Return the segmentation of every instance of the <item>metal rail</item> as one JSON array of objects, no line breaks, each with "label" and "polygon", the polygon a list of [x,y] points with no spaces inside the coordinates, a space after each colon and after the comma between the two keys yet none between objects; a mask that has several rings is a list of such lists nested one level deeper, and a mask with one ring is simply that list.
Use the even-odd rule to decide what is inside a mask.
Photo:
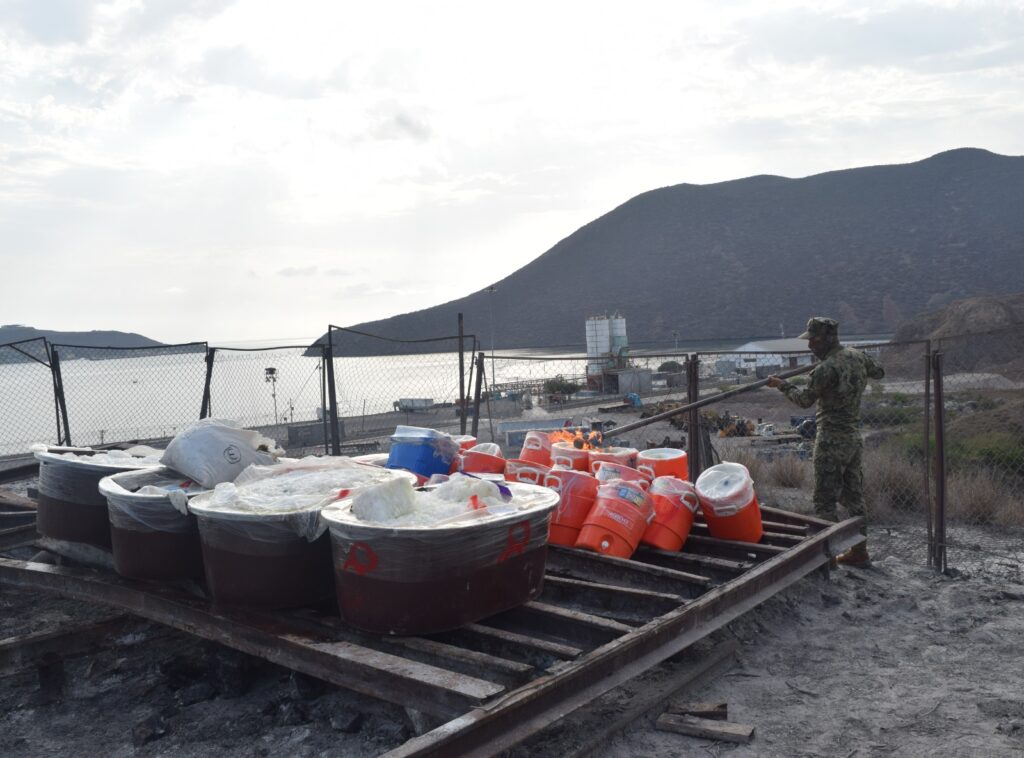
[{"label": "metal rail", "polygon": [[491,755],[514,746],[572,711],[702,639],[817,568],[861,539],[858,518],[836,524],[769,508],[761,508],[771,538],[755,545],[703,537],[700,523],[680,554],[642,548],[630,561],[567,548],[550,548],[543,594],[537,600],[453,632],[416,638],[390,638],[356,632],[335,617],[316,612],[262,613],[211,608],[206,601],[175,589],[128,581],[108,571],[64,567],[0,558],[0,584],[32,591],[43,590],[112,607],[233,648],[335,684],[425,713],[441,725],[386,754],[392,758],[415,756]]}]

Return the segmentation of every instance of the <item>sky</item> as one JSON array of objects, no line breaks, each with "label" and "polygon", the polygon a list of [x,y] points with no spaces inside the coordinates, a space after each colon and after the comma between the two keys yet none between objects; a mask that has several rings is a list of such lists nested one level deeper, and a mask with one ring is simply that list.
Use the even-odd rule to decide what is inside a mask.
[{"label": "sky", "polygon": [[485,288],[533,260],[576,229],[644,191],[681,183],[705,184],[765,173],[797,177],[856,166],[912,162],[954,147],[977,147],[1008,155],[1024,155],[1024,2],[795,2],[791,0],[635,2],[336,2],[295,0],[0,0],[0,323],[73,331],[119,328],[169,343],[202,340],[218,343],[317,337],[329,323],[345,326],[437,305]]}]

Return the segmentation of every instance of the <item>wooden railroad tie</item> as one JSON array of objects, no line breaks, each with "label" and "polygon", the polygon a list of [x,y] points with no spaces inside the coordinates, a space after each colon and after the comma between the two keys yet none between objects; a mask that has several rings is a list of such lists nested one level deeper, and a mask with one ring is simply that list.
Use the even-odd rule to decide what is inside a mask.
[{"label": "wooden railroad tie", "polygon": [[677,702],[669,704],[667,710],[657,720],[655,725],[658,730],[672,732],[690,736],[711,739],[718,741],[746,744],[753,740],[754,726],[739,724],[728,722],[728,707],[726,703],[709,703]]}]

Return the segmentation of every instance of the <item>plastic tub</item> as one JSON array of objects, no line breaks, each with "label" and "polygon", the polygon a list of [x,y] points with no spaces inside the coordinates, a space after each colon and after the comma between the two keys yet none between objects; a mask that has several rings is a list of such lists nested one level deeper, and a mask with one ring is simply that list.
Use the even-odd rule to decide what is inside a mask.
[{"label": "plastic tub", "polygon": [[199,535],[196,518],[187,512],[187,499],[208,492],[183,475],[164,466],[152,469],[123,473],[106,477],[99,482],[99,490],[107,500],[115,572],[124,577],[143,580],[201,579],[204,575]]},{"label": "plastic tub", "polygon": [[759,505],[749,472],[742,464],[726,462],[708,468],[699,476],[695,485],[701,508],[711,535],[716,538],[756,543],[760,541],[763,531]]},{"label": "plastic tub", "polygon": [[593,463],[594,475],[600,483],[605,483],[613,480],[620,479],[626,481],[643,481],[649,484],[652,480],[650,476],[637,469],[625,465],[621,463],[611,462],[604,460],[600,460]]},{"label": "plastic tub", "polygon": [[550,466],[545,465],[528,460],[511,459],[505,462],[505,476],[506,480],[530,484],[543,485],[545,476],[550,470]]},{"label": "plastic tub", "polygon": [[527,432],[518,459],[532,462],[549,467],[552,465],[552,446],[548,432],[534,430]]},{"label": "plastic tub", "polygon": [[605,461],[617,463],[636,469],[638,452],[635,448],[621,447],[608,447],[601,449],[596,449],[589,451],[589,465],[592,473],[596,473],[595,463],[599,461]]},{"label": "plastic tub", "polygon": [[407,635],[429,634],[454,629],[522,604],[540,594],[545,566],[548,517],[559,496],[546,488],[517,483],[506,484],[512,498],[507,509],[466,512],[466,516],[429,526],[405,526],[369,523],[358,519],[352,511],[353,497],[323,510],[323,520],[328,524],[333,549],[335,586],[340,616],[354,627],[376,633]]},{"label": "plastic tub", "polygon": [[590,468],[590,450],[576,448],[574,444],[570,442],[557,442],[552,444],[551,450],[551,454],[553,465],[591,473]]},{"label": "plastic tub", "polygon": [[53,539],[85,543],[107,549],[112,548],[106,498],[99,492],[98,486],[101,479],[114,474],[160,466],[158,458],[134,457],[122,451],[98,451],[91,453],[79,448],[76,452],[62,451],[59,447],[35,451],[34,455],[39,464],[39,495],[36,516],[39,535]]},{"label": "plastic tub", "polygon": [[343,458],[309,458],[293,463],[247,469],[234,484],[221,484],[212,492],[192,498],[188,508],[198,519],[207,588],[215,604],[268,608],[283,608],[310,605],[329,599],[333,593],[330,541],[320,520],[320,511],[328,504],[372,484],[397,478],[415,479],[413,473],[368,466]]},{"label": "plastic tub", "polygon": [[654,506],[654,517],[641,538],[641,542],[659,549],[669,551],[677,551],[681,549],[691,530],[695,513],[699,506],[697,495],[693,485],[684,480],[669,476],[655,478],[649,490]]},{"label": "plastic tub", "polygon": [[427,478],[436,473],[449,473],[453,459],[458,451],[459,445],[448,435],[432,429],[399,425],[391,439],[387,468],[408,470]]},{"label": "plastic tub", "polygon": [[671,448],[653,448],[638,453],[636,467],[653,479],[664,476],[671,476],[683,480],[689,480],[687,452],[683,450]]},{"label": "plastic tub", "polygon": [[570,546],[575,546],[581,528],[594,504],[599,484],[594,476],[583,471],[557,467],[551,469],[544,477],[544,485],[559,494],[559,504],[552,516],[549,531],[549,543]]},{"label": "plastic tub", "polygon": [[621,558],[631,558],[654,515],[653,503],[647,492],[646,481],[632,482],[617,480],[600,486],[594,504],[581,529],[576,543],[578,547]]}]

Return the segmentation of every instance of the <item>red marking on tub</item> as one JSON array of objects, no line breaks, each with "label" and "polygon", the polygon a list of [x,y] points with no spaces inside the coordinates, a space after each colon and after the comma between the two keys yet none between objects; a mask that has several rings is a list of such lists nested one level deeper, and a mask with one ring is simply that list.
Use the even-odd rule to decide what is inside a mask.
[{"label": "red marking on tub", "polygon": [[475,494],[470,497],[469,503],[471,510],[479,510],[487,507],[485,504],[481,503],[477,495]]},{"label": "red marking on tub", "polygon": [[373,571],[377,566],[379,561],[378,557],[369,545],[363,542],[355,542],[350,549],[345,562],[342,568],[343,571],[351,570],[361,576]]},{"label": "red marking on tub", "polygon": [[349,489],[340,489],[335,499],[338,500],[342,499],[346,497],[350,494],[351,490]]},{"label": "red marking on tub", "polygon": [[510,526],[508,531],[506,548],[498,558],[498,563],[501,563],[515,555],[520,555],[524,553],[529,541],[531,534],[531,527],[529,521],[522,521]]}]

